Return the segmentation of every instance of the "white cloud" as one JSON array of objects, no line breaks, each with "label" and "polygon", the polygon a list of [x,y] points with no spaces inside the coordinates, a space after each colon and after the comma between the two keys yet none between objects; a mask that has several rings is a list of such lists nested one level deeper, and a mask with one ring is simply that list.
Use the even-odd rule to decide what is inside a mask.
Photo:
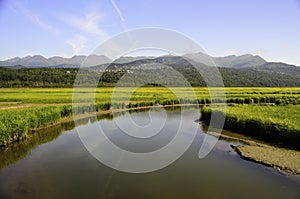
[{"label": "white cloud", "polygon": [[81,35],[76,35],[75,37],[67,41],[68,44],[72,47],[73,51],[73,55],[75,55],[79,54],[80,51],[85,48],[87,40],[85,39],[87,38]]},{"label": "white cloud", "polygon": [[105,31],[102,30],[99,26],[100,23],[102,19],[102,17],[100,14],[93,12],[87,14],[83,17],[80,17],[72,15],[68,15],[64,17],[63,17],[65,22],[66,22],[70,25],[78,29],[83,32],[89,33],[101,38],[102,39],[106,39],[108,36]]}]

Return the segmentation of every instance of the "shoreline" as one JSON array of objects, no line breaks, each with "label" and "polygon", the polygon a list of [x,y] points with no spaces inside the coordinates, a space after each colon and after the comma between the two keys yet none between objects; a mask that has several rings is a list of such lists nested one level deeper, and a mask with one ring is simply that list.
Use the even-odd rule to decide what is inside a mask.
[{"label": "shoreline", "polygon": [[266,166],[271,167],[279,171],[283,171],[291,174],[300,176],[300,152],[292,150],[281,148],[274,147],[270,146],[259,146],[245,145],[243,146],[232,146],[233,149],[239,154],[242,159],[250,161],[261,164]]},{"label": "shoreline", "polygon": [[257,141],[252,138],[245,138],[235,137],[231,135],[220,134],[213,132],[204,132],[213,136],[219,136],[220,138],[233,140],[242,142],[246,145],[231,145],[231,147],[242,159],[264,165],[276,169],[276,170],[285,172],[289,174],[300,176],[300,151],[283,148],[273,146],[267,143],[263,143],[262,141]]},{"label": "shoreline", "polygon": [[[32,129],[27,133],[27,137],[22,139],[16,140],[10,143],[5,146],[4,145],[0,146],[0,151],[1,155],[0,156],[0,169],[8,165],[13,164],[17,161],[25,157],[29,152],[33,148],[41,144],[45,143],[50,142],[58,137],[64,131],[73,130],[76,126],[74,122],[74,118],[71,116],[67,117],[64,117],[59,120],[58,121],[39,128]],[[97,111],[99,112],[88,113],[77,115],[78,123],[79,125],[83,125],[87,124],[87,123],[90,118],[94,122],[107,118],[112,118],[113,114],[114,113],[118,114],[119,113],[127,111],[137,111],[142,109],[146,110],[150,108],[156,108],[154,107],[148,107],[134,107],[125,109],[103,110]],[[186,104],[181,107],[191,107],[196,106],[193,104]],[[170,105],[164,105],[165,108],[179,107],[179,105],[174,106]],[[3,155],[1,152],[4,152]]]},{"label": "shoreline", "polygon": [[99,116],[107,114],[119,113],[129,111],[140,110],[154,108],[161,108],[180,107],[187,107],[198,106],[194,104],[175,104],[171,105],[166,105],[152,106],[134,107],[122,109],[117,109],[111,110],[113,109],[105,110],[101,110],[97,112],[86,113],[75,115],[76,119],[74,119],[73,113],[71,116],[67,117],[61,117],[58,121],[51,123],[46,124],[40,127],[32,129],[29,129],[26,136],[20,137],[5,144],[0,145],[0,148],[5,148],[11,146],[9,145],[17,144],[21,141],[27,139],[28,135],[32,134],[51,128],[64,123],[73,122],[76,120],[81,120]]},{"label": "shoreline", "polygon": [[[259,139],[267,143],[277,146],[285,148],[300,151],[300,131],[299,120],[297,120],[299,115],[295,110],[299,110],[299,106],[292,105],[288,106],[273,106],[239,105],[233,106],[227,106],[226,110],[217,109],[213,109],[210,107],[203,107],[201,110],[201,116],[200,120],[209,123],[211,127],[226,129],[231,130],[240,134]],[[225,119],[223,124],[220,124],[216,121],[210,122],[212,114],[217,118]],[[284,115],[288,109],[293,114],[295,114],[290,116]],[[255,113],[255,111],[260,111],[264,114],[259,113]],[[286,117],[294,117],[287,120],[286,122]]]},{"label": "shoreline", "polygon": [[[245,143],[245,145],[236,146],[230,145],[234,150],[242,159],[250,161],[270,167],[271,167],[279,171],[283,171],[287,173],[295,175],[300,176],[300,151],[296,150],[289,149],[277,147],[269,143],[266,143],[262,140],[255,140],[250,137],[235,137],[232,135],[219,134],[212,132],[205,132],[214,136],[220,136],[221,138],[234,140],[239,141]],[[90,118],[94,116],[99,116],[107,114],[119,113],[129,111],[140,110],[154,108],[187,107],[191,107],[196,105],[194,104],[176,104],[172,105],[163,105],[155,107],[156,106],[135,107],[123,109],[107,110],[102,110],[97,112],[81,114],[76,116],[77,120]],[[32,133],[36,132],[58,125],[62,123],[66,123],[74,121],[73,115],[71,116],[62,118],[57,122],[49,126],[47,126],[37,129],[32,130]],[[244,135],[236,133],[239,135]]]},{"label": "shoreline", "polygon": [[[275,147],[268,143],[263,143],[263,141],[254,141],[250,136],[249,138],[235,137],[231,135],[218,134],[213,132],[205,132],[208,134],[215,136],[220,136],[221,138],[234,140],[242,142],[246,144],[242,146],[231,146],[235,151],[242,159],[258,163],[269,167],[292,174],[300,176],[300,151],[283,148]],[[97,112],[87,113],[76,115],[76,120],[81,120],[99,116],[107,114],[119,113],[129,111],[140,110],[154,108],[186,107],[191,107],[196,105],[194,104],[175,104],[173,105],[162,105],[155,107],[156,106],[133,107],[124,109],[106,110],[101,110]],[[32,134],[37,133],[64,123],[74,122],[74,117],[72,115],[68,117],[64,117],[60,118],[57,122],[53,123],[47,124],[41,127],[29,130],[27,134]],[[21,140],[25,140],[28,138],[25,137],[9,143],[5,145],[0,146],[1,148],[5,148],[15,144],[17,145]]]}]

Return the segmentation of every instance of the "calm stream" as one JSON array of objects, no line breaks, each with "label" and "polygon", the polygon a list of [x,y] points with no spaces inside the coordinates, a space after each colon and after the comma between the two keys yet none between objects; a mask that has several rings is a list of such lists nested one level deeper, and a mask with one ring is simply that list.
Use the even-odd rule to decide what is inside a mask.
[{"label": "calm stream", "polygon": [[[117,171],[106,166],[98,161],[87,151],[74,128],[74,123],[60,125],[32,135],[28,140],[6,149],[1,149],[0,154],[0,198],[7,199],[13,198],[18,199],[32,198],[37,199],[69,198],[73,199],[94,198],[222,198],[235,199],[245,198],[300,199],[300,177],[281,173],[273,169],[258,164],[243,160],[231,149],[230,144],[243,144],[228,140],[220,140],[211,152],[203,159],[199,159],[198,155],[204,136],[211,136],[203,132],[200,124],[193,143],[181,157],[170,165],[160,170],[148,173],[133,174]],[[110,115],[102,116],[99,121],[83,121],[81,127],[92,134],[95,125],[99,125],[108,132],[107,136],[117,145],[126,150],[142,153],[159,149],[169,143],[174,137],[181,117],[179,109],[171,109],[166,111],[168,118],[160,133],[149,138],[151,142],[146,143],[131,138],[116,127],[114,120],[123,123],[130,122],[124,113],[115,118]],[[191,136],[188,126],[199,125],[196,121],[200,115],[196,109],[191,108],[183,110],[184,114],[191,115],[187,121],[183,121],[184,136]],[[146,126],[150,122],[149,111],[130,112],[133,121],[142,126]],[[152,122],[158,122],[163,120],[161,110],[153,110],[155,118]],[[143,135],[147,136],[150,131],[144,130]]]}]

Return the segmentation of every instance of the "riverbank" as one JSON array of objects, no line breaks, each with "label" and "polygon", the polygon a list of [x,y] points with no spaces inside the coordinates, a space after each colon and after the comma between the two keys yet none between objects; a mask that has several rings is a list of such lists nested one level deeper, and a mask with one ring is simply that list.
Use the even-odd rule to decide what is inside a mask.
[{"label": "riverbank", "polygon": [[300,175],[300,151],[292,150],[283,148],[275,147],[271,145],[258,140],[253,139],[245,136],[237,136],[234,132],[229,135],[223,131],[220,135],[212,130],[212,131],[206,133],[213,136],[220,137],[220,139],[231,140],[237,141],[244,144],[242,145],[230,145],[242,159],[246,160],[265,165],[266,166],[271,167],[277,170],[281,171],[295,175]]},{"label": "riverbank", "polygon": [[300,117],[300,105],[287,105],[283,106],[269,105],[247,105],[232,105],[226,107],[226,111],[218,109],[218,107],[213,109],[210,106],[201,108],[201,120],[206,122],[210,122],[211,115],[214,113],[216,118],[225,118],[224,125],[218,124],[218,121],[214,121],[213,123],[210,123],[211,126],[219,128],[223,128],[235,131],[235,132],[246,135],[250,137],[256,138],[280,147],[291,149],[300,150],[300,123],[299,125]]},{"label": "riverbank", "polygon": [[[221,141],[210,153],[206,158],[199,160],[198,156],[199,148],[205,137],[194,121],[195,117],[190,117],[196,113],[199,117],[199,109],[193,108],[184,108],[184,114],[189,117],[182,117],[180,108],[165,108],[168,116],[162,132],[152,140],[145,144],[135,139],[124,139],[124,132],[121,128],[117,128],[110,114],[106,115],[98,122],[88,118],[81,122],[81,129],[91,135],[87,141],[97,147],[106,143],[93,139],[99,125],[106,131],[106,135],[120,147],[126,150],[138,152],[147,152],[163,147],[168,143],[178,129],[179,121],[183,124],[180,128],[184,139],[190,139],[191,124],[198,129],[198,134],[189,149],[176,161],[169,166],[154,172],[135,175],[118,172],[96,160],[83,145],[72,123],[66,128],[59,129],[60,125],[55,126],[52,132],[43,130],[32,135],[37,137],[27,149],[16,143],[19,150],[10,151],[12,156],[20,155],[24,150],[28,151],[26,155],[18,158],[17,162],[8,161],[11,157],[5,156],[6,151],[0,154],[1,159],[7,160],[7,165],[0,169],[0,179],[2,198],[8,198],[6,193],[13,193],[11,197],[25,198],[23,197],[33,198],[38,194],[42,197],[49,194],[49,188],[62,195],[55,194],[49,198],[64,198],[67,189],[73,194],[67,197],[71,198],[80,195],[81,199],[93,189],[96,198],[99,194],[99,187],[105,187],[100,192],[105,192],[104,198],[109,196],[117,190],[116,198],[122,198],[124,195],[129,198],[136,194],[136,190],[143,190],[151,195],[154,191],[158,198],[163,195],[169,198],[185,197],[188,193],[190,199],[196,192],[198,198],[203,197],[203,190],[206,197],[211,197],[211,193],[215,193],[213,198],[246,198],[297,198],[299,194],[299,176],[281,174],[272,169],[243,160],[230,148],[230,144],[238,142],[230,142]],[[150,122],[148,110],[142,110],[117,114],[117,120],[123,124],[129,124],[131,119],[127,117],[129,113],[134,121],[143,126]],[[152,120],[152,125],[160,125],[165,115],[158,114],[163,111],[155,111],[156,120]],[[179,191],[166,196],[164,190],[174,190],[174,185]],[[153,129],[149,128],[142,133],[152,133]],[[235,186],[236,191],[225,194]],[[180,149],[181,140],[174,150]],[[184,191],[179,189],[185,181]],[[113,179],[106,188],[108,179]],[[142,198],[145,193],[141,192],[138,196]],[[137,182],[134,186],[127,182]],[[128,131],[135,131],[135,126]],[[214,191],[219,186],[222,190]],[[40,138],[46,135],[50,138]],[[128,189],[133,191],[128,195]],[[144,183],[144,187],[139,186]],[[121,185],[122,189],[118,189]]]},{"label": "riverbank", "polygon": [[[5,111],[6,115],[1,118],[0,114],[0,147],[6,147],[13,143],[16,143],[27,138],[29,133],[30,134],[41,131],[58,125],[62,123],[67,123],[76,120],[76,121],[85,120],[89,118],[91,119],[100,118],[104,115],[109,114],[116,114],[127,111],[131,111],[154,108],[157,107],[162,107],[166,108],[171,107],[180,107],[197,106],[194,104],[178,104],[168,105],[150,106],[146,103],[143,103],[144,106],[132,104],[127,108],[125,108],[129,106],[120,106],[120,108],[112,109],[110,104],[105,103],[96,105],[96,110],[89,105],[74,107],[74,110],[73,110],[71,105],[67,106],[57,107],[42,107],[34,109],[17,110],[13,110]],[[75,112],[75,119],[73,112]]]},{"label": "riverbank", "polygon": [[[213,132],[206,132],[209,134],[216,136],[220,136],[220,138],[234,140],[244,143],[243,145],[233,146],[232,147],[240,156],[243,159],[251,161],[271,167],[281,171],[297,175],[300,175],[300,154],[299,145],[300,141],[297,127],[298,115],[293,115],[290,113],[296,113],[298,107],[294,106],[268,107],[269,106],[261,107],[252,106],[244,105],[246,106],[227,107],[224,128],[225,129],[233,130],[237,134],[243,136],[229,135],[223,133],[220,135]],[[202,111],[202,120],[208,123],[212,111],[210,107],[205,107]],[[286,115],[280,115],[284,108],[290,114],[288,118]],[[290,119],[289,124],[291,125],[284,125],[282,124],[288,120],[286,119]],[[219,114],[223,114],[225,113],[219,110],[214,110]],[[260,118],[262,114],[266,115],[264,119]],[[258,108],[260,108],[262,112],[257,112]],[[289,110],[294,109],[294,112]],[[296,124],[292,125],[294,121]]]},{"label": "riverbank", "polygon": [[281,148],[264,145],[255,146],[251,145],[246,145],[242,146],[237,146],[233,147],[235,150],[243,159],[251,161],[262,164],[267,166],[272,167],[278,170],[297,175],[300,175],[300,152],[298,151]]},{"label": "riverbank", "polygon": [[[25,139],[20,139],[14,142],[11,142],[5,146],[0,147],[0,169],[8,165],[12,164],[25,157],[29,152],[31,150],[38,145],[49,142],[57,138],[63,131],[68,130],[72,130],[78,125],[85,125],[89,122],[93,123],[98,121],[102,119],[107,119],[109,120],[120,116],[128,111],[132,112],[139,111],[137,112],[145,111],[149,109],[154,107],[146,106],[148,107],[137,107],[135,108],[102,110],[98,112],[81,114],[76,115],[76,124],[75,124],[73,116],[65,117],[62,118],[55,123],[48,124],[42,127],[29,130],[28,134]],[[169,105],[165,105],[164,108],[171,109],[177,109],[180,105],[174,105],[174,106]],[[180,107],[191,107],[196,106],[192,104],[181,105]],[[161,105],[156,107],[162,107]]]},{"label": "riverbank", "polygon": [[[172,88],[156,87],[142,87],[136,90],[132,95],[129,102],[124,102],[123,94],[119,95],[116,100],[117,103],[110,103],[114,88],[109,88],[98,88],[95,90],[91,88],[81,88],[75,92],[79,95],[79,102],[74,104],[77,106],[75,109],[76,114],[83,114],[105,110],[109,110],[111,106],[118,109],[154,106],[158,104],[164,105],[193,104],[207,105],[212,103],[247,104],[256,104],[259,106],[262,104],[300,104],[300,95],[299,88],[263,88],[259,87],[239,88],[225,88],[226,98],[219,96],[220,97],[211,98],[207,88],[193,88],[193,89],[181,87]],[[72,102],[74,90],[65,88],[20,88],[16,89],[6,88],[1,88],[0,93],[0,145],[5,145],[25,138],[30,131],[54,125],[62,118],[67,118],[71,116],[73,111],[72,106]],[[121,93],[130,93],[133,88],[120,88]],[[84,100],[88,96],[94,96],[95,100],[91,102]],[[210,88],[215,92],[219,92],[221,88]],[[174,90],[180,94],[180,98],[173,93]]]},{"label": "riverbank", "polygon": [[[299,161],[300,159],[298,151],[278,148],[257,142],[253,142],[246,139],[241,140],[247,144],[244,146],[235,146],[233,147],[239,154],[242,158],[270,166],[291,173],[299,175],[300,171],[299,167],[296,165],[300,165]],[[84,120],[83,124],[85,124],[88,118],[100,117],[107,114],[118,113],[126,111],[130,111],[153,108],[156,106],[140,106],[136,107],[115,109],[113,110],[108,106],[102,105],[98,107],[97,112],[85,112],[81,107],[80,109],[83,113],[76,114],[76,120]],[[29,134],[37,132],[50,128],[59,124],[75,121],[72,114],[72,107],[68,107],[64,106],[65,107],[53,107],[58,109],[52,113],[58,116],[56,117],[49,117],[57,120],[55,122],[51,122],[35,128],[31,128],[27,131]],[[171,105],[158,106],[161,107],[167,107],[190,106],[196,106],[193,104],[187,104],[183,105],[179,104]],[[239,120],[236,118],[235,120],[230,120],[230,124],[235,126],[235,128],[238,127],[243,126],[238,123]],[[206,110],[210,110],[206,106],[202,111],[202,119],[210,114],[205,111]],[[27,139],[25,138],[12,140],[14,142],[8,142],[6,146],[11,143],[14,143],[23,139]],[[245,108],[241,106],[236,106],[237,108],[245,110],[250,107],[249,105],[244,105],[248,107]],[[91,111],[90,106],[86,106],[86,111]],[[226,138],[226,135],[221,135],[221,137]],[[231,109],[233,107],[229,107],[229,114]],[[249,128],[252,126],[243,125]],[[293,106],[293,107],[296,111],[298,109]],[[237,132],[242,133],[241,129]],[[281,109],[288,107],[280,107]],[[251,122],[255,119],[251,118]],[[234,117],[231,114],[231,119]],[[34,120],[29,120],[34,123]],[[20,115],[15,115],[19,117],[20,119]],[[247,124],[243,119],[242,121]],[[289,113],[293,113],[291,110]],[[265,114],[267,112],[261,112]],[[269,127],[271,125],[265,125]],[[264,136],[258,138],[264,138]],[[233,139],[229,136],[228,138]],[[62,117],[64,115],[69,115]],[[232,123],[234,121],[237,123]],[[254,129],[249,129],[252,131]],[[61,118],[56,119],[58,117]]]}]

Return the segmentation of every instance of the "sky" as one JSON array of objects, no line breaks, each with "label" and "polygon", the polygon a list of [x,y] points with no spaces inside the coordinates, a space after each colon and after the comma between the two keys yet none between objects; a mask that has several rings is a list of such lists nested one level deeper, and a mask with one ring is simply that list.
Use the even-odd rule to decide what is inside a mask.
[{"label": "sky", "polygon": [[283,62],[300,66],[300,0],[294,0],[175,0],[87,0],[83,1],[77,0],[0,0],[0,44],[0,60],[15,57],[22,57],[38,54],[47,57],[57,56],[70,57],[77,55],[88,55],[103,42],[113,36],[129,30],[146,27],[153,27],[164,28],[180,32],[197,42],[209,55],[218,56],[250,54],[259,55],[268,61]]}]

